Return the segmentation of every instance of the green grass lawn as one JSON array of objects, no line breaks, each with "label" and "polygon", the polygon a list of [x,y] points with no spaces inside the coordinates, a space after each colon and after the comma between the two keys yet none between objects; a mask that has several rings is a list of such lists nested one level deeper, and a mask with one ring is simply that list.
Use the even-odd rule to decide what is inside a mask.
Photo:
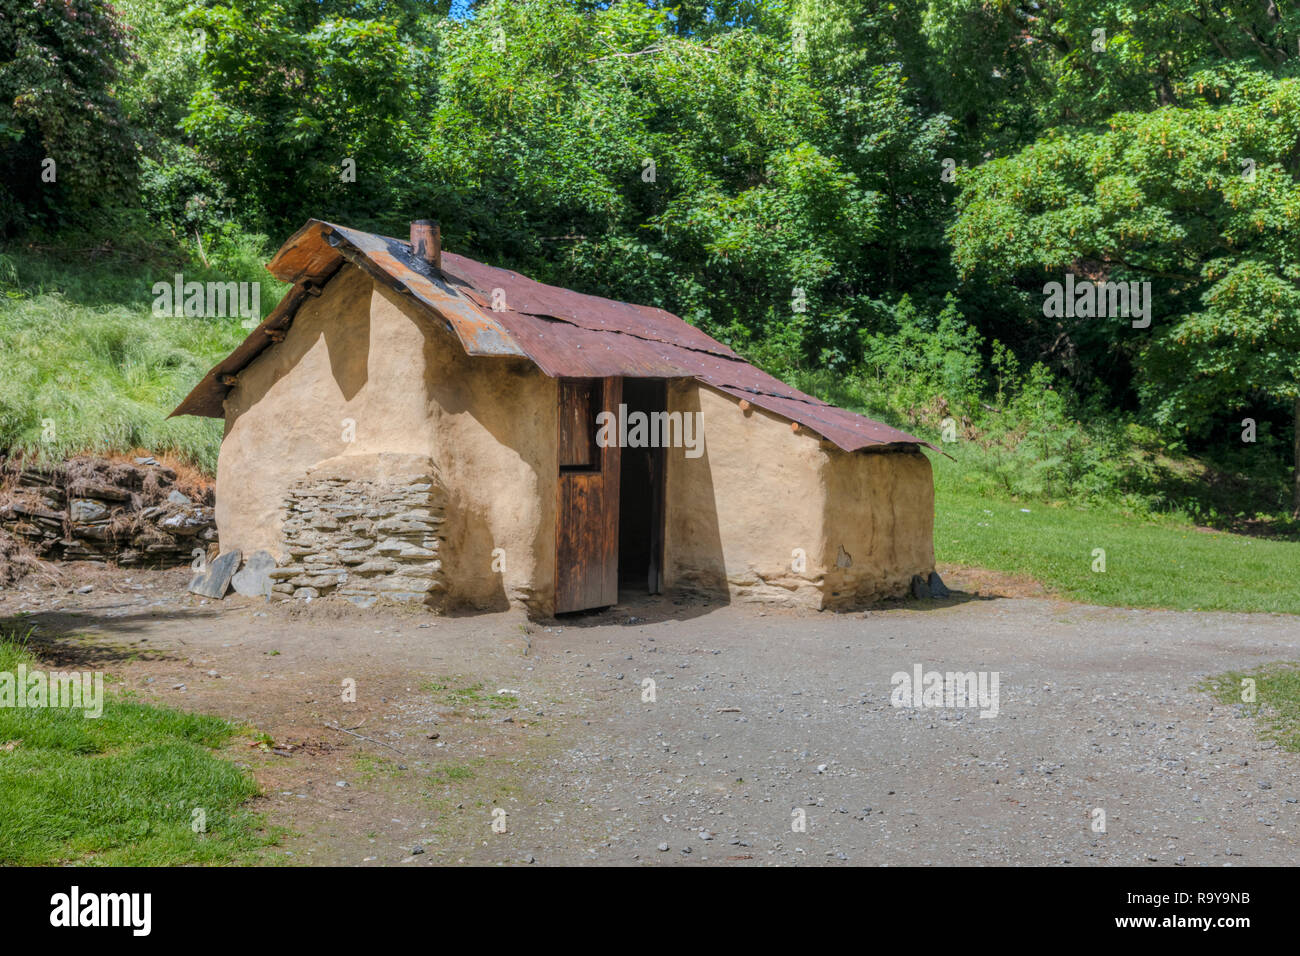
[{"label": "green grass lawn", "polygon": [[[1263,539],[1199,530],[1185,523],[1133,516],[1114,507],[1065,505],[1012,501],[962,490],[955,482],[941,482],[936,490],[935,547],[937,561],[1028,575],[1071,600],[1105,605],[1202,610],[1253,611],[1300,613],[1300,543]],[[1093,571],[1093,549],[1105,550],[1105,573]]]},{"label": "green grass lawn", "polygon": [[[43,865],[69,863],[109,865],[168,865],[252,862],[258,849],[276,840],[259,816],[241,808],[259,789],[250,774],[215,753],[238,729],[222,719],[143,704],[106,690],[102,717],[90,719],[77,709],[0,707],[0,865]],[[0,639],[0,672],[14,672],[20,663],[46,670],[20,644]],[[206,832],[194,832],[195,808],[203,810]]]},{"label": "green grass lawn", "polygon": [[[1265,665],[1252,671],[1230,672],[1207,679],[1200,687],[1225,704],[1240,705],[1252,716],[1260,719],[1260,734],[1266,739],[1274,740],[1283,748],[1292,752],[1300,752],[1300,662]],[[1244,681],[1248,678],[1254,681],[1254,701],[1243,701]]]}]

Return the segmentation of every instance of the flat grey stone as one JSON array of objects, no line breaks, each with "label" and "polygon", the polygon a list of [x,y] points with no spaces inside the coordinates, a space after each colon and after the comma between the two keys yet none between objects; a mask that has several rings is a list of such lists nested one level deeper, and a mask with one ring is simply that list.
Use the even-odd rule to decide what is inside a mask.
[{"label": "flat grey stone", "polygon": [[272,582],[269,574],[277,568],[275,558],[266,550],[258,550],[249,556],[242,569],[232,576],[231,585],[237,594],[252,597],[269,596]]},{"label": "flat grey stone", "polygon": [[950,596],[951,592],[945,585],[937,571],[932,571],[929,576],[928,585],[932,595],[937,598],[945,598]]},{"label": "flat grey stone", "polygon": [[167,501],[172,504],[189,506],[193,504],[190,498],[176,490],[172,490],[167,497]]},{"label": "flat grey stone", "polygon": [[101,503],[91,499],[78,498],[70,500],[70,514],[73,521],[80,522],[90,522],[98,520],[107,515],[109,509]]},{"label": "flat grey stone", "polygon": [[215,599],[223,599],[242,556],[242,552],[235,550],[220,554],[191,580],[188,590],[193,593]]}]

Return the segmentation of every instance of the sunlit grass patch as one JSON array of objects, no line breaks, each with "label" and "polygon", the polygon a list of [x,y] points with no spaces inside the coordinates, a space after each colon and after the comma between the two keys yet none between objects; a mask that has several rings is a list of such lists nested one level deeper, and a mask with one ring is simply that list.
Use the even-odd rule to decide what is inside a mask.
[{"label": "sunlit grass patch", "polygon": [[[1201,610],[1277,612],[1300,614],[1300,591],[1293,583],[1300,578],[1300,542],[1270,540],[1201,529],[1176,520],[1138,516],[1108,505],[1087,506],[1010,500],[943,487],[936,491],[934,536],[936,561],[1029,575],[1050,589],[1073,600],[1103,605]],[[1104,552],[1105,571],[1098,570],[1098,550]]]},{"label": "sunlit grass patch", "polygon": [[[163,264],[129,271],[95,263],[71,267],[52,257],[0,253],[0,346],[6,357],[4,377],[0,377],[0,446],[9,453],[56,459],[82,452],[109,454],[139,448],[176,457],[213,474],[222,431],[220,421],[185,416],[169,420],[168,415],[203,376],[249,334],[239,318],[158,317],[152,313],[154,281],[172,282],[175,272],[183,272],[187,281],[233,277],[229,274]],[[262,272],[261,311],[267,313],[286,287]]]},{"label": "sunlit grass patch", "polygon": [[1277,742],[1280,747],[1292,752],[1300,752],[1300,662],[1285,662],[1265,665],[1249,671],[1232,671],[1211,677],[1202,682],[1199,689],[1206,691],[1225,704],[1239,705],[1245,712],[1259,721],[1261,736]]},{"label": "sunlit grass patch", "polygon": [[[277,838],[260,817],[242,806],[260,791],[251,774],[215,753],[240,731],[236,726],[220,718],[154,706],[111,694],[105,696],[102,717],[88,719],[81,710],[50,707],[32,708],[0,707],[0,865],[87,863],[113,865],[225,864],[247,860]],[[0,672],[14,672],[21,663],[29,670],[47,668],[20,641],[0,638]]]},{"label": "sunlit grass patch", "polygon": [[458,713],[467,713],[473,716],[485,716],[480,710],[515,709],[518,705],[518,699],[515,695],[493,693],[485,691],[485,685],[480,681],[471,681],[458,675],[436,678],[421,685],[421,689],[431,693],[436,701],[446,706],[452,707]]}]

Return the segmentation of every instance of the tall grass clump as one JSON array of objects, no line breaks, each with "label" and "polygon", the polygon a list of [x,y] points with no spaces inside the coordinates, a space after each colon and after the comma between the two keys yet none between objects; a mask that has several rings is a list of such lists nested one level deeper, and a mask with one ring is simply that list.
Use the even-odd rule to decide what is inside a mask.
[{"label": "tall grass clump", "polygon": [[261,267],[267,253],[262,238],[236,235],[204,252],[208,265],[172,261],[126,262],[109,257],[76,265],[67,261],[66,250],[12,250],[0,254],[0,343],[4,356],[0,387],[0,452],[55,460],[78,452],[110,453],[139,448],[175,456],[211,473],[215,468],[222,423],[210,419],[166,417],[211,367],[248,336],[240,318],[155,317],[152,313],[152,284],[182,272],[186,281],[260,281],[263,316],[274,306],[284,288]]}]

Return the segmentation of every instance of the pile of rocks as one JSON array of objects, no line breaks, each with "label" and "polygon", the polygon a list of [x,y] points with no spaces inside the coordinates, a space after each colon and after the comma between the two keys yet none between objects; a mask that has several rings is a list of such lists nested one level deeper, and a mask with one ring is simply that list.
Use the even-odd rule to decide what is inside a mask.
[{"label": "pile of rocks", "polygon": [[381,478],[353,476],[314,470],[292,487],[284,503],[283,540],[289,561],[269,572],[273,594],[306,600],[333,594],[365,608],[380,602],[430,605],[444,588],[439,555],[446,494],[433,473],[389,474]]},{"label": "pile of rocks", "polygon": [[133,463],[90,457],[79,457],[51,464],[7,463],[0,474],[0,527],[41,559],[111,561],[123,566],[170,567],[191,562],[194,549],[205,550],[216,538],[211,488],[198,501],[176,488],[177,473],[152,458],[136,458]]}]

